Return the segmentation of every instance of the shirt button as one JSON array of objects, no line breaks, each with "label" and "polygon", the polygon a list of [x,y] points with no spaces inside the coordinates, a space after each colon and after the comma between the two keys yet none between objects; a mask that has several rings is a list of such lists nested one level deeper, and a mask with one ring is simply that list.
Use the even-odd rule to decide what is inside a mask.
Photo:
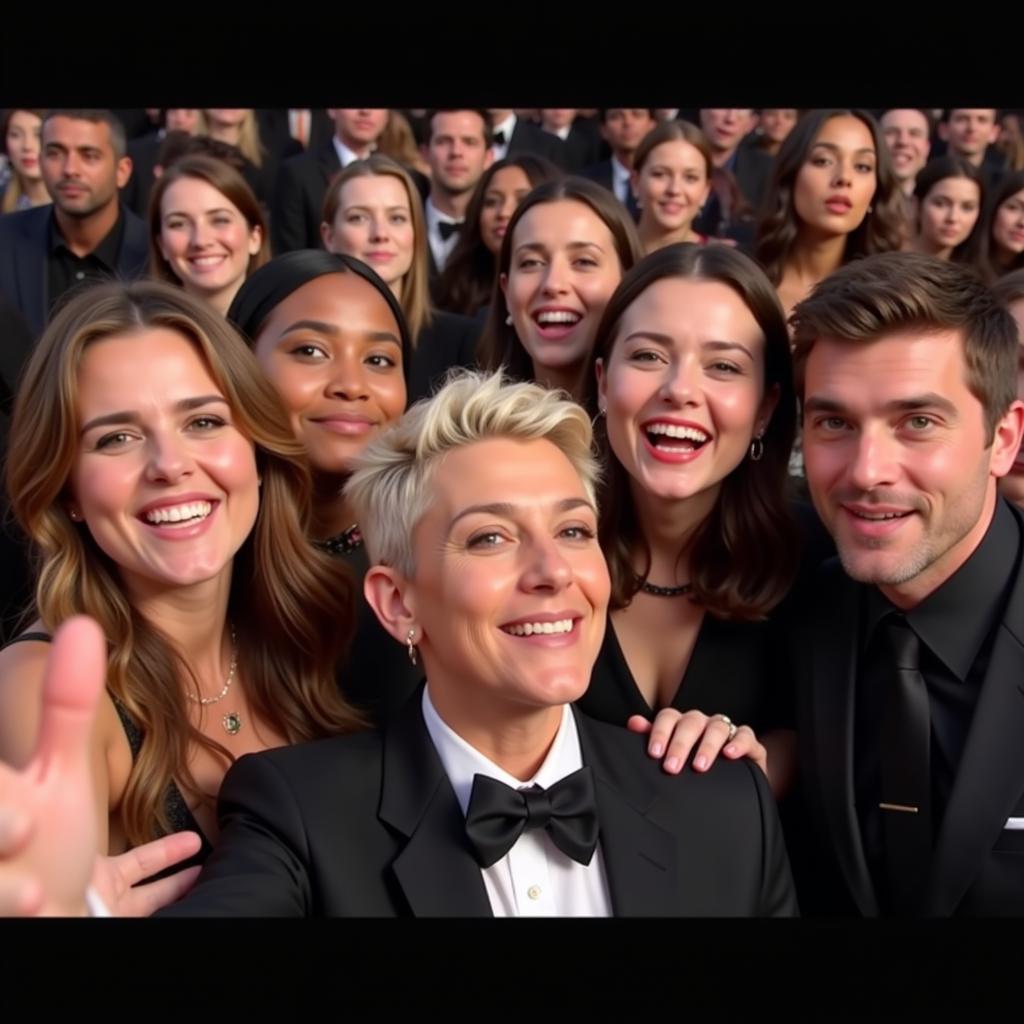
[{"label": "shirt button", "polygon": [[538,900],[541,896],[541,887],[534,885],[527,890],[528,897],[532,900]]},{"label": "shirt button", "polygon": [[79,280],[83,280],[85,275],[83,271],[78,271],[76,274],[76,279]]}]

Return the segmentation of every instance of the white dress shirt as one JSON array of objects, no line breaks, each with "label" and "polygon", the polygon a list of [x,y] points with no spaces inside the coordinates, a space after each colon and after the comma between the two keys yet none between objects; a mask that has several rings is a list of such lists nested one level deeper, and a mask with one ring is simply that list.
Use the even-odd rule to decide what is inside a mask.
[{"label": "white dress shirt", "polygon": [[614,192],[617,198],[626,206],[631,190],[630,180],[631,176],[631,170],[625,166],[613,155],[611,159]]},{"label": "white dress shirt", "polygon": [[332,141],[342,169],[360,158],[359,154],[351,150],[334,135]]},{"label": "white dress shirt", "polygon": [[[563,853],[543,829],[523,833],[505,856],[481,873],[494,917],[612,917],[611,901],[599,843],[590,865],[582,865]],[[535,775],[529,780],[518,780],[492,762],[453,731],[440,717],[430,700],[428,683],[423,692],[422,711],[426,727],[464,815],[467,811],[475,774],[483,774],[518,790],[535,784],[548,788],[583,767],[576,722],[567,704],[563,707],[562,722],[547,756]]]},{"label": "white dress shirt", "polygon": [[566,142],[571,130],[573,124],[569,124],[555,129],[550,129],[544,128],[543,130]]},{"label": "white dress shirt", "polygon": [[424,205],[428,241],[437,270],[442,271],[458,240],[458,233],[454,233],[447,239],[442,239],[440,233],[438,225],[442,222],[449,223],[462,223],[439,211],[428,197]]},{"label": "white dress shirt", "polygon": [[492,148],[494,155],[494,160],[498,161],[503,159],[507,156],[509,144],[517,123],[517,117],[514,113],[507,116],[505,120],[493,126],[494,133],[501,131],[504,135],[504,143],[499,145],[497,141],[493,143]]}]

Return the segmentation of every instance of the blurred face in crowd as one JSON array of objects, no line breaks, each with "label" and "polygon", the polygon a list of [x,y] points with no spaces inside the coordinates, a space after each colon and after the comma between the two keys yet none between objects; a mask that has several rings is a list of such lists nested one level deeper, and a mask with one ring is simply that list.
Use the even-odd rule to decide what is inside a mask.
[{"label": "blurred face in crowd", "polygon": [[948,143],[951,150],[955,153],[970,159],[980,160],[988,146],[998,140],[999,128],[996,122],[996,109],[965,109],[951,109],[947,122],[939,125],[939,133]]},{"label": "blurred face in crowd", "polygon": [[745,136],[754,129],[757,119],[753,109],[701,109],[700,114],[701,126],[713,150],[720,153],[730,153],[734,151]]},{"label": "blurred face in crowd", "polygon": [[632,155],[646,134],[657,124],[648,109],[616,109],[607,109],[601,128],[601,134],[614,153],[621,158],[626,157],[631,163]]},{"label": "blurred face in crowd", "polygon": [[493,174],[484,195],[480,216],[480,227],[481,237],[487,249],[497,257],[510,220],[516,209],[532,188],[529,178],[524,170],[517,166],[509,166],[500,169]]},{"label": "blurred face in crowd", "polygon": [[40,163],[41,137],[42,118],[28,110],[15,110],[10,116],[4,141],[6,152],[14,171],[23,181],[38,182],[42,175]]},{"label": "blurred face in crowd", "polygon": [[335,123],[336,134],[339,140],[350,149],[358,153],[366,153],[377,142],[387,123],[388,113],[387,109],[329,109],[328,114]]},{"label": "blurred face in crowd", "polygon": [[639,172],[635,172],[637,199],[645,217],[651,217],[663,232],[680,232],[688,229],[708,198],[710,185],[705,157],[695,146],[683,140],[673,140],[662,143],[650,151]]},{"label": "blurred face in crowd", "polygon": [[880,121],[883,136],[889,151],[894,172],[901,185],[907,185],[905,191],[912,191],[912,183],[927,161],[930,149],[928,120],[920,109],[893,109],[885,112]]},{"label": "blurred face in crowd", "polygon": [[[1024,508],[1024,444],[1023,442],[1008,473],[1000,482],[1001,493],[1009,500]],[[1020,343],[1018,355],[1017,397],[1024,401],[1024,297],[1010,303],[1008,309],[1018,325],[1018,338]]]},{"label": "blurred face in crowd", "polygon": [[1007,265],[1012,264],[1024,251],[1024,189],[1010,196],[1000,204],[993,219],[991,231],[993,247],[998,260]]},{"label": "blurred face in crowd", "polygon": [[759,117],[759,124],[763,136],[776,146],[780,146],[797,122],[798,116],[798,109],[771,108],[762,110]]},{"label": "blurred face in crowd", "polygon": [[167,131],[181,131],[193,136],[197,135],[199,128],[199,111],[195,109],[167,109],[165,113],[165,124]]},{"label": "blurred face in crowd", "polygon": [[936,255],[949,252],[967,239],[977,222],[980,212],[981,199],[979,185],[969,177],[950,177],[937,182],[919,204],[919,237],[923,251]]}]

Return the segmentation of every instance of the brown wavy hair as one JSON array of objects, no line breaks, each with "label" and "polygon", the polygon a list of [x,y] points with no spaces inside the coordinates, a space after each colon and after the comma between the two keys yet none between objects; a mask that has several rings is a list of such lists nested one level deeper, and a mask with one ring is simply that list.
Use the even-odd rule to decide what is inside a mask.
[{"label": "brown wavy hair", "polygon": [[259,202],[240,172],[221,159],[205,155],[187,155],[171,163],[154,183],[150,196],[148,211],[149,274],[152,278],[180,286],[180,281],[161,252],[157,241],[161,231],[161,209],[162,199],[172,184],[184,179],[194,179],[206,182],[220,193],[237,208],[245,219],[250,231],[258,227],[261,233],[261,246],[257,253],[250,256],[246,272],[246,278],[270,259],[269,234],[265,217]]},{"label": "brown wavy hair", "polygon": [[202,798],[189,767],[189,750],[198,745],[230,764],[231,753],[190,724],[186,692],[200,693],[186,656],[162,629],[129,603],[120,582],[118,566],[99,548],[86,527],[73,524],[67,511],[67,483],[78,451],[77,369],[88,345],[115,335],[138,334],[157,327],[176,331],[194,345],[229,404],[239,430],[253,441],[262,484],[256,524],[234,559],[228,614],[236,629],[239,679],[257,716],[293,743],[352,730],[362,723],[339,695],[333,670],[353,630],[354,582],[330,557],[311,546],[306,535],[312,484],[303,452],[276,395],[240,336],[223,318],[181,290],[160,282],[102,284],[76,295],[55,316],[33,351],[14,407],[6,479],[15,516],[32,543],[37,573],[35,604],[39,618],[50,633],[71,615],[86,614],[98,621],[108,641],[107,690],[140,727],[145,737],[129,777],[121,811],[127,836],[134,846],[170,829],[163,800],[172,779],[194,797]]},{"label": "brown wavy hair", "polygon": [[503,367],[507,375],[517,380],[532,380],[534,374],[531,359],[511,326],[505,322],[509,312],[500,283],[500,275],[509,273],[513,240],[518,224],[529,210],[540,205],[567,200],[580,202],[589,207],[610,231],[623,273],[627,272],[642,256],[642,250],[634,223],[623,204],[608,190],[591,180],[574,176],[568,176],[547,182],[532,190],[518,207],[510,220],[503,240],[493,284],[489,314],[478,348],[478,363],[490,373]]},{"label": "brown wavy hair", "polygon": [[[611,609],[628,606],[650,569],[650,547],[642,534],[631,496],[631,478],[610,447],[605,418],[599,416],[594,362],[601,357],[606,367],[618,338],[618,327],[627,309],[655,282],[672,278],[723,283],[738,295],[758,324],[765,337],[764,394],[777,387],[779,399],[763,436],[763,456],[756,462],[746,457],[724,480],[715,506],[688,543],[693,598],[720,619],[761,620],[787,594],[795,573],[796,526],[790,512],[787,491],[788,464],[796,429],[796,404],[789,342],[784,313],[772,284],[753,260],[728,246],[678,243],[653,251],[626,274],[607,306],[597,332],[584,403],[595,420],[595,437],[605,469],[600,491],[600,542],[608,562],[612,586]],[[638,549],[644,553],[645,566],[638,576],[633,567],[633,555]]]},{"label": "brown wavy hair", "polygon": [[875,147],[877,184],[871,206],[862,223],[847,236],[843,260],[844,264],[859,256],[899,250],[902,244],[904,199],[892,169],[889,153],[877,123],[869,112],[858,109],[822,109],[809,112],[798,121],[783,143],[775,159],[772,177],[759,218],[756,248],[757,259],[765,269],[773,285],[779,285],[799,233],[799,222],[794,203],[795,182],[823,125],[834,117],[849,116],[860,120],[869,130]]},{"label": "brown wavy hair", "polygon": [[1018,254],[1009,266],[1003,266],[997,261],[992,236],[992,230],[996,214],[1001,206],[1018,192],[1024,190],[1024,171],[1017,171],[1002,178],[990,192],[977,230],[972,236],[974,240],[966,261],[971,264],[988,283],[992,284],[1005,274],[1024,267],[1024,253]]}]

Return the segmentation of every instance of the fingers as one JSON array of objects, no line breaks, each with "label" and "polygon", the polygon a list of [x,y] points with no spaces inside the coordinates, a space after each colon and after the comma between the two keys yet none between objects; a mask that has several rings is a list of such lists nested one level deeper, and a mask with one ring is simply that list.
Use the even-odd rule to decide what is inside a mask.
[{"label": "fingers", "polygon": [[629,731],[640,734],[647,734],[652,728],[652,723],[641,715],[632,715],[627,721],[626,726]]},{"label": "fingers", "polygon": [[37,880],[23,873],[5,870],[0,873],[0,917],[25,917],[37,915],[43,906],[44,898],[43,888]]},{"label": "fingers", "polygon": [[[706,728],[709,718],[700,711],[690,711],[683,714],[677,713],[672,730],[663,741],[664,752],[663,770],[672,774],[680,772]],[[666,714],[663,722],[661,712],[655,722],[655,730],[666,728],[673,719]]]},{"label": "fingers", "polygon": [[678,724],[683,717],[683,713],[671,708],[666,708],[658,712],[653,723],[649,723],[650,736],[648,743],[648,754],[653,757],[658,758],[663,756],[668,745]]},{"label": "fingers", "polygon": [[174,902],[186,893],[193,885],[201,870],[198,865],[183,870],[161,880],[131,889],[119,909],[121,913],[127,916],[138,917],[148,916],[161,908]]},{"label": "fingers", "polygon": [[5,859],[14,857],[22,850],[32,835],[33,827],[33,822],[27,815],[10,808],[0,807],[0,857]]},{"label": "fingers", "polygon": [[63,623],[55,634],[45,673],[43,709],[37,753],[41,775],[59,767],[88,775],[89,743],[97,705],[105,684],[106,668],[105,640],[98,624],[84,616],[76,616]]},{"label": "fingers", "polygon": [[111,865],[118,873],[124,884],[130,887],[145,879],[187,859],[199,851],[201,844],[201,838],[197,833],[188,831],[175,833],[137,847],[117,857],[111,859]]},{"label": "fingers", "polygon": [[759,741],[753,730],[748,725],[739,727],[733,740],[726,745],[723,751],[724,755],[731,759],[749,758],[754,761],[763,772],[767,775],[767,750]]}]

